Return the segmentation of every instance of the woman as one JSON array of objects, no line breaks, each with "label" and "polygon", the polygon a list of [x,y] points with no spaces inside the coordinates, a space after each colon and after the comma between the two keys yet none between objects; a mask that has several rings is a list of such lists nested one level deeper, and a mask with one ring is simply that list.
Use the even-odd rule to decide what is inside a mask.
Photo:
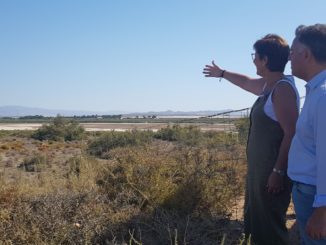
[{"label": "woman", "polygon": [[288,235],[285,223],[286,213],[290,200],[291,184],[286,174],[288,153],[291,141],[294,134],[296,121],[298,117],[300,100],[295,86],[293,76],[284,76],[284,69],[287,62],[290,50],[286,41],[278,35],[270,34],[255,42],[254,47],[253,61],[257,70],[257,74],[262,78],[252,79],[247,76],[222,69],[213,62],[205,67],[203,72],[206,77],[222,77],[245,90],[259,96],[251,109],[250,118],[250,127],[247,145],[247,155],[248,169],[246,183],[246,192],[244,214],[245,233],[248,238],[250,234],[253,244],[266,245],[288,244]]}]

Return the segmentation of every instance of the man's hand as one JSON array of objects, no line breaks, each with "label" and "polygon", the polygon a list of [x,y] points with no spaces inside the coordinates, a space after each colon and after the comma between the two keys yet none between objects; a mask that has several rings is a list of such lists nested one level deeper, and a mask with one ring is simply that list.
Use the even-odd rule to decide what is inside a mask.
[{"label": "man's hand", "polygon": [[223,70],[214,63],[214,61],[212,61],[212,65],[206,65],[204,69],[203,70],[203,74],[205,74],[205,77],[221,77]]},{"label": "man's hand", "polygon": [[284,176],[281,176],[280,174],[273,172],[272,172],[269,177],[268,182],[266,186],[268,192],[272,194],[279,194],[282,190],[283,192],[284,186]]},{"label": "man's hand", "polygon": [[307,222],[306,228],[306,232],[309,237],[314,240],[318,240],[321,239],[326,238],[326,207],[318,207],[320,208],[316,208],[310,217]]}]

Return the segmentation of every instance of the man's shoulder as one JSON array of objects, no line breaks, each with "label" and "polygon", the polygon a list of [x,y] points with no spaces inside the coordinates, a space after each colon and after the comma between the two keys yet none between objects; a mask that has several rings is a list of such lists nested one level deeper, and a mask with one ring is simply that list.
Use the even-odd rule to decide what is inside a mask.
[{"label": "man's shoulder", "polygon": [[321,114],[325,115],[326,111],[326,83],[325,86],[318,91],[318,95],[316,97],[315,109],[317,113],[317,114]]},{"label": "man's shoulder", "polygon": [[322,94],[326,94],[326,76],[325,78],[321,83],[319,87],[319,89],[320,89]]}]

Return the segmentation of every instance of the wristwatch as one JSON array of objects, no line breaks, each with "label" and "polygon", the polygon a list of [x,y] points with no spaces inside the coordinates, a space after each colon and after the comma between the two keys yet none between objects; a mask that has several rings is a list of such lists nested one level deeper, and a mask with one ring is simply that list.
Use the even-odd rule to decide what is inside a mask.
[{"label": "wristwatch", "polygon": [[285,170],[281,170],[274,168],[273,167],[273,172],[274,172],[280,175],[281,176],[285,176]]}]

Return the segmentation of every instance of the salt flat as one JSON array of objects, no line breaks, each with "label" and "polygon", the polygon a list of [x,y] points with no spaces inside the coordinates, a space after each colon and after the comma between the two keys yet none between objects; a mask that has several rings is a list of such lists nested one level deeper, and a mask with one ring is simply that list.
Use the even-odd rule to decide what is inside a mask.
[{"label": "salt flat", "polygon": [[[168,123],[80,123],[84,127],[86,131],[127,131],[135,129],[138,130],[149,130],[156,131],[169,125]],[[199,127],[203,131],[211,130],[216,131],[234,131],[235,129],[234,124],[213,124],[193,123],[189,124],[185,123],[182,123],[181,126],[189,126],[191,125]],[[36,130],[43,125],[39,123],[0,123],[0,130]]]}]

